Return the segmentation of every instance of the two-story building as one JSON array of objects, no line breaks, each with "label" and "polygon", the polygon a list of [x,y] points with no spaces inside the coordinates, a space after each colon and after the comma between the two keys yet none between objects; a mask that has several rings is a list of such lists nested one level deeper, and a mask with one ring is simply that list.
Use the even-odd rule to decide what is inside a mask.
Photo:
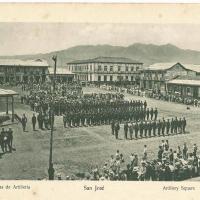
[{"label": "two-story building", "polygon": [[48,72],[48,68],[49,66],[46,60],[38,59],[34,60],[30,60],[10,59],[0,59],[0,83],[16,83],[21,82],[36,81],[36,82],[40,81],[44,81]]},{"label": "two-story building", "polygon": [[104,83],[121,82],[125,81],[127,82],[136,83],[139,77],[139,73],[143,68],[143,63],[141,62],[132,60],[128,58],[116,57],[97,57],[97,58],[85,60],[78,60],[67,63],[67,69],[75,74],[75,80],[88,82],[99,83]]},{"label": "two-story building", "polygon": [[176,63],[156,63],[151,65],[142,71],[140,78],[141,77],[140,87],[144,89],[151,89],[159,91],[167,91],[167,82],[179,76],[184,76],[195,77],[199,75],[199,73],[197,69],[198,68],[193,65],[187,64],[182,64],[178,62]]}]

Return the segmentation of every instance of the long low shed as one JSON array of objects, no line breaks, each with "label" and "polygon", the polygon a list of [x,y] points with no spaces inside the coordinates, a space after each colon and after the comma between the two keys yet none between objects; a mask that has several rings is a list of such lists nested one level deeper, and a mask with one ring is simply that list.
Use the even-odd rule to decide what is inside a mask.
[{"label": "long low shed", "polygon": [[183,96],[191,97],[200,99],[200,80],[196,80],[186,79],[188,80],[182,79],[175,79],[167,82],[167,85],[168,91],[174,92],[172,93],[178,92]]}]

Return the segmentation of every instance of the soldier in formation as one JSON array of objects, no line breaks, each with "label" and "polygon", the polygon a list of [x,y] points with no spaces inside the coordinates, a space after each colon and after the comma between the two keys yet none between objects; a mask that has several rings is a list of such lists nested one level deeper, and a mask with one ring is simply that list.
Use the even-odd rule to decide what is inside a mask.
[{"label": "soldier in formation", "polygon": [[[130,138],[131,139],[135,138],[136,139],[140,138],[144,138],[160,136],[165,136],[179,134],[186,133],[186,125],[187,123],[185,117],[177,119],[179,118],[176,117],[171,119],[167,119],[167,121],[164,117],[162,120],[142,121],[137,122],[137,120],[134,124],[133,122],[131,123],[125,122],[124,127],[124,138],[126,139]],[[112,133],[114,133],[115,128],[115,124],[119,124],[118,121],[112,121],[111,125]],[[128,134],[129,132],[129,136],[128,138]]]},{"label": "soldier in formation", "polygon": [[87,110],[81,109],[80,111],[76,112],[66,112],[63,116],[63,121],[64,127],[72,127],[91,126],[106,125],[111,124],[111,126],[113,121],[117,121],[120,123],[126,122],[127,121],[136,122],[153,119],[151,120],[157,120],[158,112],[157,108],[153,109],[152,107],[150,111],[150,113],[152,114],[148,114],[148,108],[146,109],[139,105],[139,108],[137,105],[131,106],[125,106],[122,104],[117,105],[109,107],[93,108],[95,109],[89,108]]}]

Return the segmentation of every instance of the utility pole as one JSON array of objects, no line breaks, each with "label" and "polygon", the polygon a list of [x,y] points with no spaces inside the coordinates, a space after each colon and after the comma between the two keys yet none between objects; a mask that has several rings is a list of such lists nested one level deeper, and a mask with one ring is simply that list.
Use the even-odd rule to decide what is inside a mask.
[{"label": "utility pole", "polygon": [[50,110],[51,113],[50,114],[51,129],[50,142],[50,146],[49,163],[49,168],[48,170],[49,180],[54,180],[54,171],[55,171],[53,167],[52,155],[53,145],[53,139],[54,123],[54,111],[55,95],[55,91],[56,75],[57,60],[57,56],[53,56],[52,59],[54,62],[54,69],[53,86],[53,90],[52,94],[53,93],[52,97],[53,97]]}]

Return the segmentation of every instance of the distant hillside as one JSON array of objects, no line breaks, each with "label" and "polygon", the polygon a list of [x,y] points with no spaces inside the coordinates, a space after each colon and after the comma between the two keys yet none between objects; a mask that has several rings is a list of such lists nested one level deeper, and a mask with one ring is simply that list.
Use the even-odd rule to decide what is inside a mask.
[{"label": "distant hillside", "polygon": [[189,63],[200,64],[200,51],[188,50],[181,49],[171,44],[162,45],[146,44],[136,43],[127,47],[118,46],[104,45],[85,45],[77,46],[64,50],[52,52],[45,54],[26,55],[14,56],[0,56],[0,58],[11,58],[30,59],[41,58],[46,59],[52,66],[52,59],[51,59],[53,55],[57,54],[58,58],[58,66],[64,67],[67,62],[79,59],[87,59],[102,56],[124,57],[143,62],[146,66],[153,63],[160,62],[178,62]]}]

